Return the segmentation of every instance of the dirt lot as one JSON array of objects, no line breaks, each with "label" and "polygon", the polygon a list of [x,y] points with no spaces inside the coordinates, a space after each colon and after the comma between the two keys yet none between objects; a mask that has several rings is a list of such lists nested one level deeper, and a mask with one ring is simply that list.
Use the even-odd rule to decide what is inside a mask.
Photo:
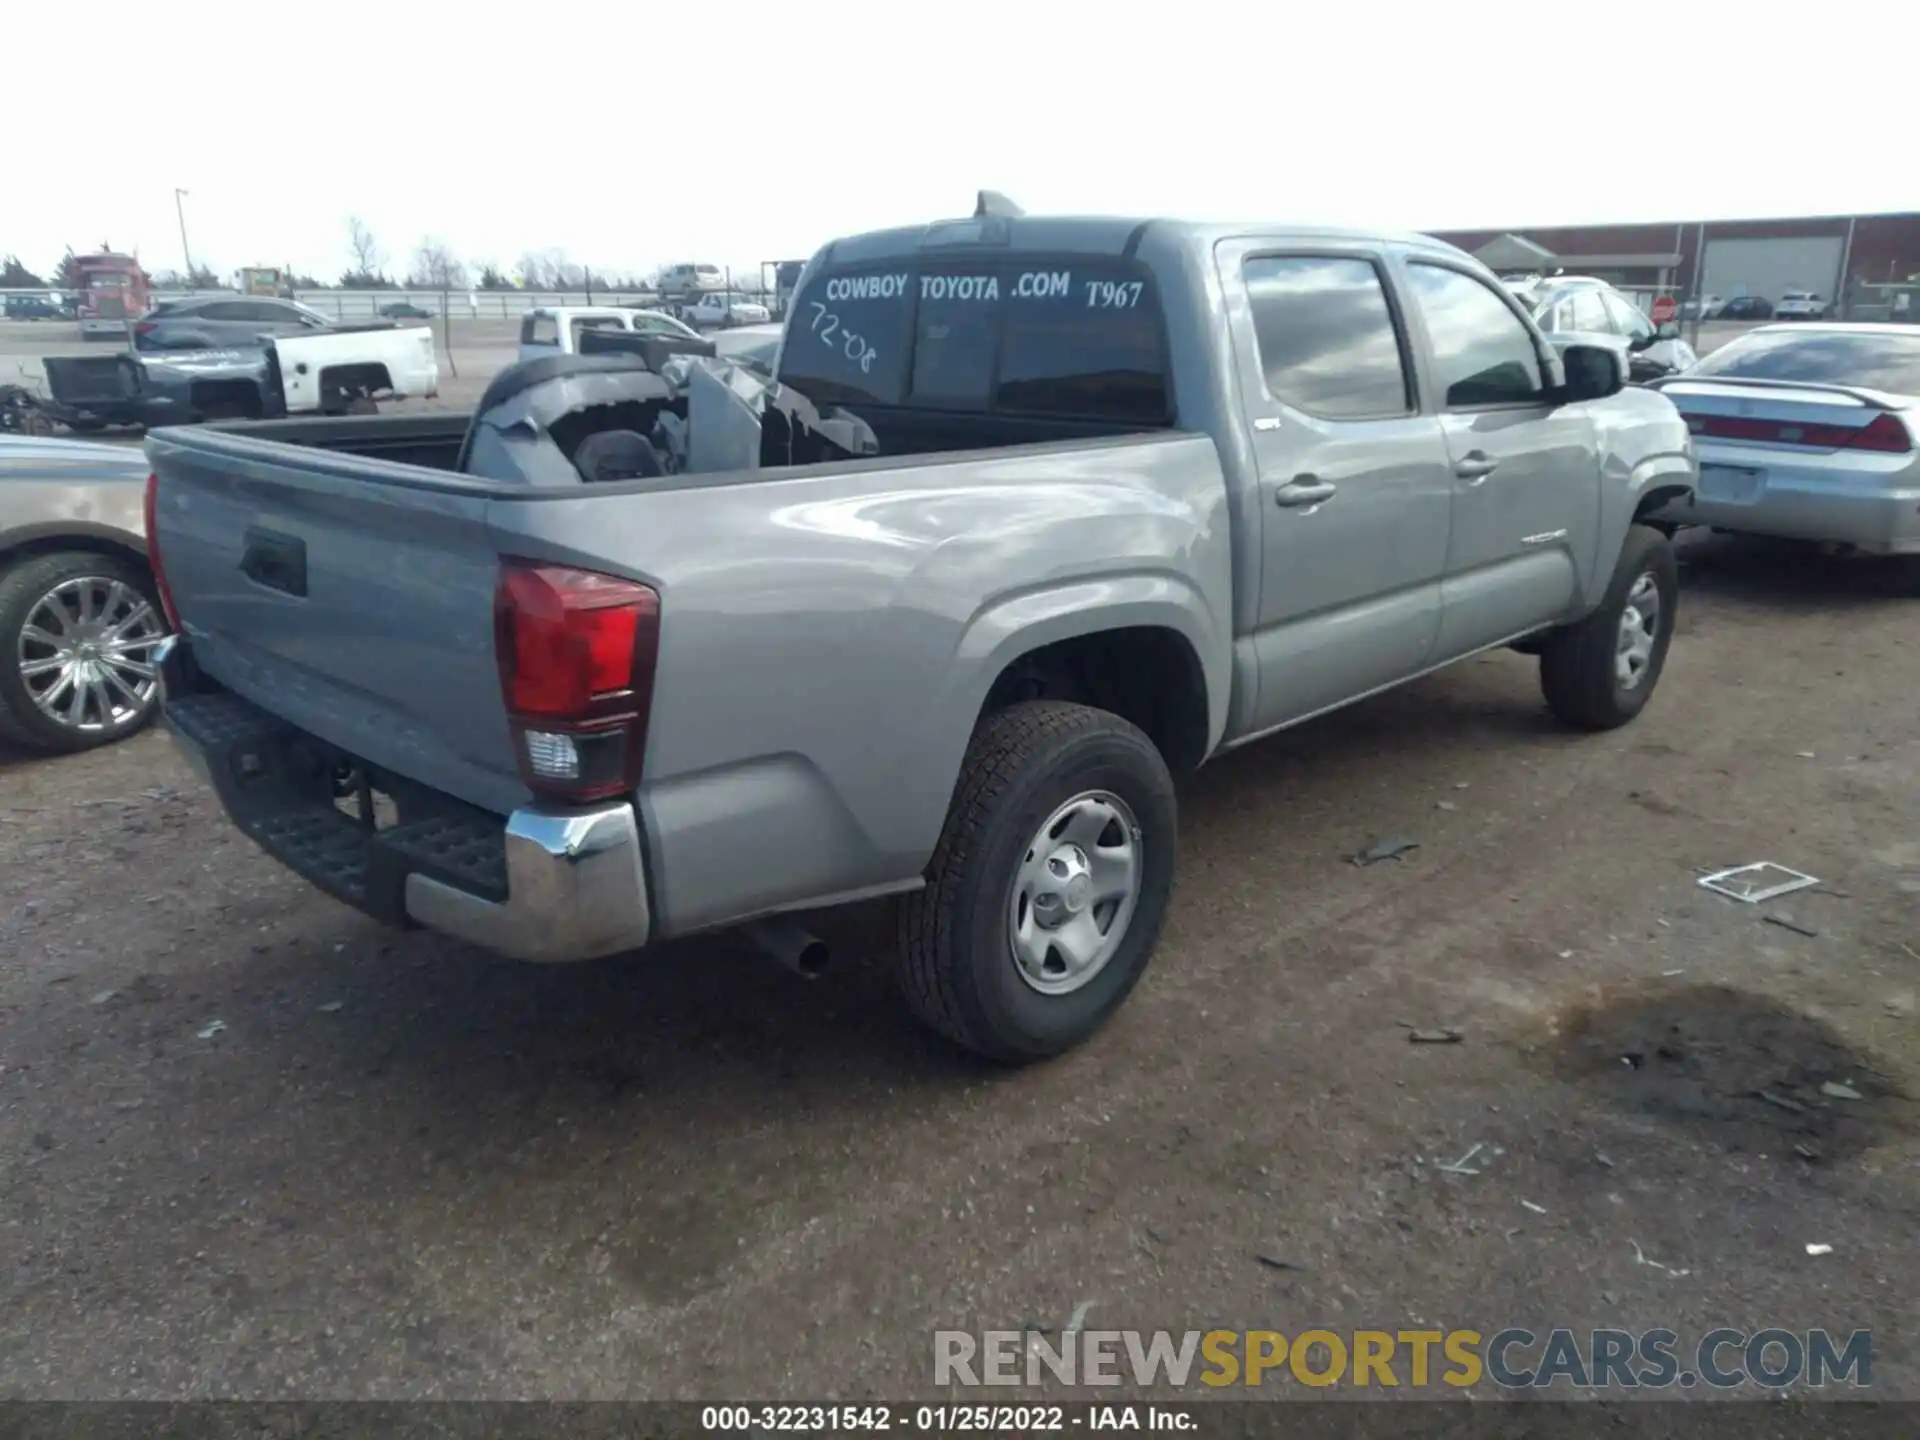
[{"label": "dirt lot", "polygon": [[[1531,661],[1497,654],[1217,763],[1185,784],[1181,877],[1163,949],[1119,1020],[1078,1054],[1017,1074],[974,1065],[906,1023],[891,995],[883,908],[827,921],[840,962],[812,985],[718,939],[588,968],[522,968],[426,935],[384,932],[283,873],[230,830],[157,733],[84,758],[0,760],[0,1375],[12,1397],[893,1397],[928,1394],[933,1329],[1062,1325],[1079,1309],[1092,1328],[1627,1326],[1874,1329],[1876,1391],[1920,1397],[1920,1020],[1920,652],[1912,645],[1920,586],[1901,570],[1710,540],[1690,546],[1680,632],[1660,694],[1637,725],[1598,739],[1562,733],[1543,714]],[[1823,888],[1753,908],[1699,890],[1696,870],[1765,858],[1821,876]],[[1359,869],[1347,856],[1391,834],[1421,841],[1404,859]],[[1409,1043],[1409,1027],[1455,1027],[1459,1044]],[[1477,1176],[1437,1170],[1478,1144]]]}]

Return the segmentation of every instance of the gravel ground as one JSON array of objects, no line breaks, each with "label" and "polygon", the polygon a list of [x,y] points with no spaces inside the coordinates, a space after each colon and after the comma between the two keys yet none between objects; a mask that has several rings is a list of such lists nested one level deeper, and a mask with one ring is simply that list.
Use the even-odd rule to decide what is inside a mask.
[{"label": "gravel ground", "polygon": [[[884,907],[829,918],[837,965],[812,985],[718,939],[589,967],[518,967],[424,933],[389,933],[308,889],[241,840],[156,733],[81,758],[0,760],[0,1386],[11,1397],[902,1397],[931,1393],[931,1331],[1067,1323],[1105,1328],[1547,1326],[1873,1328],[1877,1392],[1919,1398],[1920,930],[1920,659],[1912,572],[1709,540],[1689,545],[1679,634],[1660,693],[1635,726],[1594,738],[1549,723],[1526,658],[1495,654],[1227,758],[1184,783],[1181,873],[1164,945],[1131,1003],[1094,1043],[1050,1065],[1008,1074],[972,1063],[907,1023],[892,996]],[[1701,891],[1697,870],[1766,858],[1821,876],[1822,888],[1752,908]],[[1420,840],[1403,859],[1360,869],[1347,856],[1388,834]],[[1453,1027],[1458,1044],[1409,1043],[1409,1028]],[[1479,1175],[1436,1170],[1480,1144]]]}]

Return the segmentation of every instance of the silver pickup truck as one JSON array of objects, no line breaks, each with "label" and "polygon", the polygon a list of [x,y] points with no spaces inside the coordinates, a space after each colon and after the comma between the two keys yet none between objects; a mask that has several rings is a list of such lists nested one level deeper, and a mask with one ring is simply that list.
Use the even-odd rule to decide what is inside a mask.
[{"label": "silver pickup truck", "polygon": [[972,218],[836,240],[809,261],[777,360],[775,388],[864,425],[868,443],[827,459],[784,438],[729,469],[518,474],[500,458],[533,447],[583,457],[610,429],[639,440],[614,359],[577,357],[579,405],[545,422],[512,398],[560,373],[502,374],[474,421],[403,417],[166,430],[152,435],[152,549],[178,633],[161,662],[167,722],[242,828],[273,856],[361,911],[531,960],[580,960],[736,924],[803,972],[825,959],[793,912],[897,895],[902,990],[917,1015],[964,1046],[1007,1061],[1043,1058],[1086,1038],[1124,1001],[1156,947],[1175,874],[1177,770],[1495,646],[1537,653],[1546,704],[1570,725],[1605,730],[1633,719],[1658,683],[1676,615],[1676,569],[1666,536],[1640,521],[1694,486],[1689,436],[1669,400],[1625,384],[1612,351],[1548,342],[1490,273],[1453,248],[1416,236],[996,213]]}]

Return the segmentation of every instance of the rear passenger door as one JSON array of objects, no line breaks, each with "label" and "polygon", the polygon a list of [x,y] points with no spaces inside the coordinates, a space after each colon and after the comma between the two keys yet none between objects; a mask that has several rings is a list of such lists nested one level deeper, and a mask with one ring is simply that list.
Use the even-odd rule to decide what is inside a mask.
[{"label": "rear passenger door", "polygon": [[1417,673],[1429,663],[1441,617],[1440,589],[1448,551],[1451,482],[1445,446],[1435,417],[1419,413],[1408,337],[1388,286],[1384,256],[1362,248],[1305,252],[1236,241],[1221,246],[1218,259],[1235,321],[1236,372],[1257,470],[1262,557],[1255,645],[1258,681],[1249,728],[1256,731],[1287,724]]},{"label": "rear passenger door", "polygon": [[1408,258],[1403,269],[1422,341],[1426,387],[1440,408],[1451,471],[1452,501],[1443,608],[1436,659],[1443,661],[1523,635],[1563,617],[1578,592],[1578,572],[1591,566],[1592,554],[1575,554],[1576,542],[1593,545],[1599,481],[1595,426],[1584,405],[1559,405],[1548,391],[1540,347],[1510,299],[1478,275],[1440,259]]}]

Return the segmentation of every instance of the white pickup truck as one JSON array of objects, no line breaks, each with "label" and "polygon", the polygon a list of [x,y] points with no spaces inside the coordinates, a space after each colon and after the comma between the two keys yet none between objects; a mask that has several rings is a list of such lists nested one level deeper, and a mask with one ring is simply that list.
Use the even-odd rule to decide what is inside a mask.
[{"label": "white pickup truck", "polygon": [[50,357],[42,362],[55,418],[84,433],[110,426],[159,426],[207,421],[373,412],[378,399],[438,396],[439,376],[435,338],[430,327],[381,325],[263,338],[256,344],[173,350],[135,351],[112,356]]},{"label": "white pickup truck", "polygon": [[703,296],[683,312],[688,322],[696,327],[719,328],[770,323],[770,313],[765,305],[731,293],[715,293]]},{"label": "white pickup truck", "polygon": [[589,329],[612,329],[673,339],[700,339],[697,332],[665,312],[611,306],[581,307],[543,307],[526,312],[522,320],[518,357],[520,361],[580,353],[580,335]]}]

